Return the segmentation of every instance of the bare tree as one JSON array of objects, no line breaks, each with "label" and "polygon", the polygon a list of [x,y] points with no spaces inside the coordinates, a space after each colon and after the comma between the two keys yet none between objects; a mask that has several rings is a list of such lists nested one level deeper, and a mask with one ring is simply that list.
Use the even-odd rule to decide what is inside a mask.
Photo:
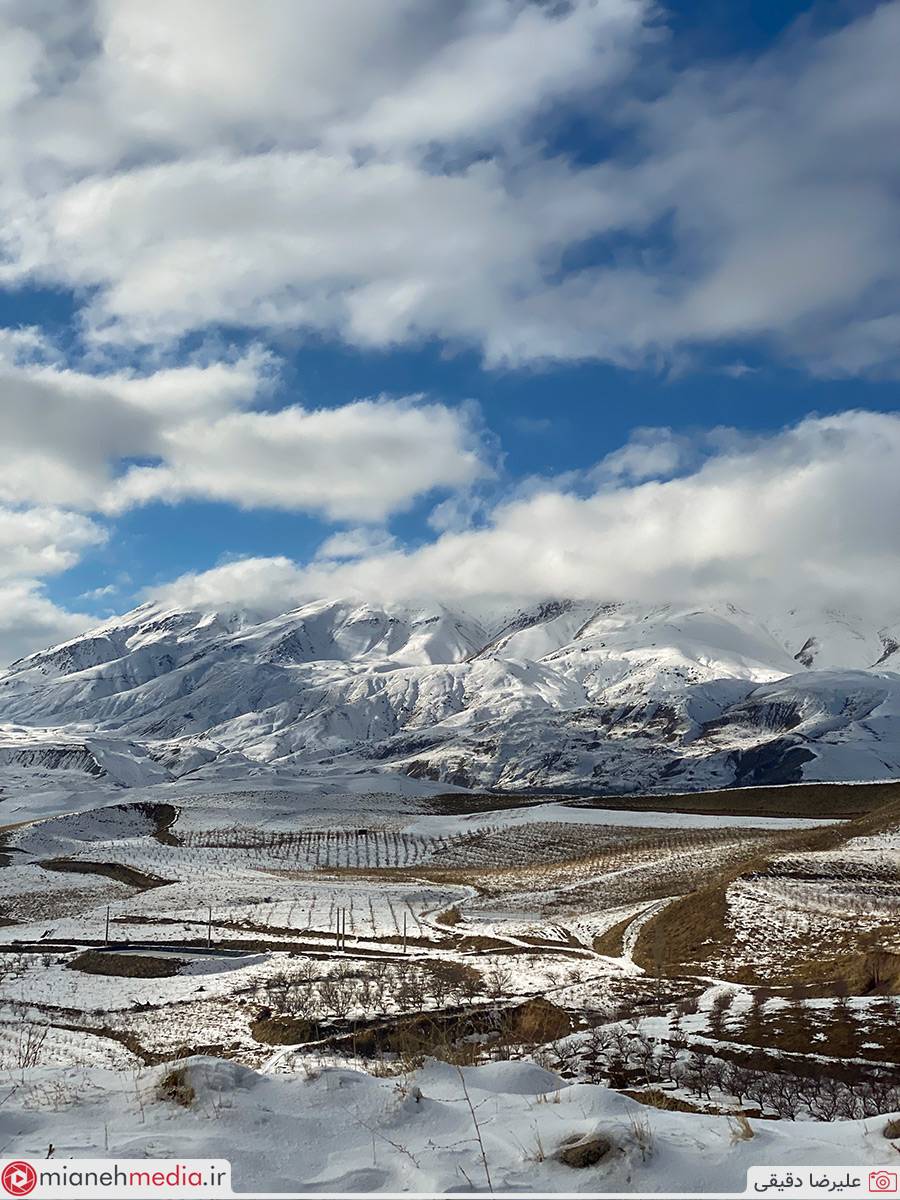
[{"label": "bare tree", "polygon": [[49,1032],[49,1025],[32,1022],[28,1022],[21,1029],[14,1050],[15,1064],[23,1073],[38,1066],[42,1056],[43,1048]]}]

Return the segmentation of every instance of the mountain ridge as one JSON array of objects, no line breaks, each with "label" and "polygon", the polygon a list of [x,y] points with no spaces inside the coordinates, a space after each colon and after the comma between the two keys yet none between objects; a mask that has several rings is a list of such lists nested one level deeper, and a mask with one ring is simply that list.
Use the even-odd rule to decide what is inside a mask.
[{"label": "mountain ridge", "polygon": [[80,636],[21,659],[0,674],[0,757],[9,770],[69,771],[76,767],[49,765],[59,747],[85,747],[104,777],[120,788],[266,771],[311,783],[341,777],[481,789],[615,792],[682,790],[755,783],[900,776],[900,674],[900,621],[874,621],[834,610],[794,610],[762,619],[726,601],[705,606],[557,599],[526,605],[371,604],[345,597],[314,601],[274,616],[240,610],[180,610],[147,603]]}]

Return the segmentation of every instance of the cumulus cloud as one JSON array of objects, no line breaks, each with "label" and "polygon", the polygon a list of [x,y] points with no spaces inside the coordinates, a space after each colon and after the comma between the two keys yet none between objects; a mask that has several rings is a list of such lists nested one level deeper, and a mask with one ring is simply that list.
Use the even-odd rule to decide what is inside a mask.
[{"label": "cumulus cloud", "polygon": [[[366,399],[330,409],[308,410],[295,405],[273,412],[248,407],[266,397],[273,360],[261,351],[252,351],[234,362],[162,369],[150,374],[114,373],[97,376],[30,359],[32,341],[24,338],[0,364],[0,501],[55,505],[111,513],[156,499],[175,501],[189,497],[230,501],[249,508],[266,507],[322,512],[334,517],[380,521],[433,489],[464,486],[489,470],[473,406],[454,409],[419,397]],[[152,459],[152,465],[127,465],[132,459]]]},{"label": "cumulus cloud", "polygon": [[451,488],[466,485],[488,469],[482,458],[477,435],[469,423],[466,409],[454,410],[440,404],[379,398],[311,412],[292,406],[273,413],[237,413],[213,422],[183,422],[161,433],[163,465],[133,468],[111,489],[104,506],[113,509],[158,498],[174,501],[193,496],[226,501],[245,507],[269,507],[320,512],[335,520],[354,519],[379,522],[410,505],[415,498],[438,487]]},{"label": "cumulus cloud", "polygon": [[0,580],[18,576],[42,576],[63,571],[75,564],[87,548],[102,544],[107,538],[106,531],[88,518],[74,513],[48,508],[14,508],[0,505]]},{"label": "cumulus cloud", "polygon": [[340,531],[328,537],[318,548],[315,556],[317,560],[335,560],[358,559],[392,550],[396,543],[395,537],[387,530],[364,526]]},{"label": "cumulus cloud", "polygon": [[392,147],[436,143],[470,142],[483,146],[500,137],[507,139],[520,123],[542,109],[587,90],[593,92],[620,79],[630,65],[649,7],[639,0],[606,0],[600,3],[576,2],[566,6],[488,2],[462,11],[455,34],[396,88],[380,94],[357,122],[337,127],[336,133],[351,140]]},{"label": "cumulus cloud", "polygon": [[88,614],[69,611],[53,603],[44,593],[38,581],[26,579],[0,581],[0,663],[10,663],[40,647],[55,644],[78,635],[96,621]]},{"label": "cumulus cloud", "polygon": [[40,646],[60,641],[84,630],[92,622],[88,615],[68,611],[53,603],[44,592],[43,577],[60,573],[77,563],[85,552],[105,543],[107,531],[83,515],[44,507],[21,508],[0,505],[0,666]]},{"label": "cumulus cloud", "polygon": [[125,372],[96,375],[73,369],[53,359],[54,348],[28,330],[0,342],[0,501],[60,505],[89,510],[103,507],[102,494],[113,483],[120,460],[162,453],[164,430],[202,417],[209,419],[250,403],[264,392],[269,357],[255,350],[232,363],[214,363],[201,367],[187,365],[143,375]]},{"label": "cumulus cloud", "polygon": [[119,593],[119,587],[114,584],[108,584],[91,589],[81,595],[80,599],[91,600],[97,600],[109,598]]},{"label": "cumulus cloud", "polygon": [[[175,338],[204,325],[238,323],[258,329],[305,328],[338,334],[356,345],[386,347],[429,336],[480,345],[494,361],[578,353],[576,331],[566,337],[568,299],[545,280],[545,259],[555,263],[566,244],[625,220],[630,204],[624,197],[592,195],[588,181],[564,165],[548,163],[521,169],[515,194],[499,161],[478,161],[455,173],[430,173],[414,163],[376,160],[359,162],[353,154],[313,150],[238,157],[220,154],[138,168],[118,175],[87,179],[42,200],[43,236],[0,273],[15,278],[22,271],[97,290],[84,315],[94,338],[142,342]],[[541,317],[535,306],[559,301],[560,312]]]},{"label": "cumulus cloud", "polygon": [[250,556],[226,562],[207,571],[187,573],[168,585],[146,590],[146,598],[178,608],[208,610],[236,609],[245,608],[253,612],[272,615],[290,609],[310,596],[302,571],[294,561],[285,556],[258,557]]},{"label": "cumulus cloud", "polygon": [[325,138],[335,144],[366,142],[380,147],[465,137],[484,144],[555,99],[617,79],[628,64],[650,7],[642,0],[574,0],[562,6],[523,0],[377,0],[305,0],[301,12],[291,0],[258,0],[251,12],[241,0],[194,0],[188,11],[178,0],[161,0],[150,7],[138,0],[112,0],[50,5],[13,0],[5,14],[18,68],[7,73],[5,93],[41,161],[57,168],[108,169],[140,147],[146,155],[187,154],[216,142],[251,152],[266,144],[298,145]]},{"label": "cumulus cloud", "polygon": [[53,603],[44,593],[42,578],[62,572],[76,564],[85,552],[103,544],[107,537],[107,531],[85,516],[49,507],[17,507],[0,504],[0,666],[42,645],[59,641],[79,633],[92,622],[87,615],[67,611]]},{"label": "cumulus cloud", "polygon": [[677,434],[669,428],[651,428],[634,429],[626,445],[607,455],[595,469],[592,475],[599,481],[606,479],[638,482],[649,479],[674,475],[697,458],[697,440],[682,434]]},{"label": "cumulus cloud", "polygon": [[[3,280],[43,279],[84,290],[88,330],[100,342],[154,343],[213,325],[322,331],[361,346],[387,346],[429,338],[478,347],[492,364],[592,357],[630,367],[674,359],[713,343],[759,341],[818,374],[896,373],[900,272],[898,179],[900,0],[889,0],[831,32],[806,24],[754,59],[673,65],[656,35],[658,12],[648,0],[576,0],[564,5],[501,0],[354,3],[350,0],[261,0],[250,9],[238,0],[196,0],[191,5],[102,0],[90,5],[10,5],[4,13],[18,64],[3,81]],[[594,138],[596,162],[569,161],[555,133],[574,114]]]},{"label": "cumulus cloud", "polygon": [[495,508],[485,528],[443,535],[419,550],[378,552],[353,561],[297,564],[287,559],[248,559],[179,579],[156,594],[161,601],[182,606],[246,605],[276,610],[321,595],[352,594],[392,600],[431,596],[460,601],[491,595],[523,599],[552,595],[615,599],[685,600],[723,597],[761,609],[802,599],[826,606],[848,604],[884,615],[896,611],[900,579],[900,535],[895,518],[900,502],[900,478],[895,468],[900,446],[900,416],[850,411],[834,417],[811,418],[772,437],[721,447],[692,472],[673,479],[602,486],[587,496],[551,485]]}]

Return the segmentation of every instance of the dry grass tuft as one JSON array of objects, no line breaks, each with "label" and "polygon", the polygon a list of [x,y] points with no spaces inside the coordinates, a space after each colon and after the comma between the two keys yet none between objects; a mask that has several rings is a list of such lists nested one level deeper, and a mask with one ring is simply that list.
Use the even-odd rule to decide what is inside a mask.
[{"label": "dry grass tuft", "polygon": [[750,1140],[756,1135],[746,1114],[742,1111],[737,1111],[729,1116],[728,1122],[732,1144]]},{"label": "dry grass tuft", "polygon": [[659,1088],[648,1088],[638,1090],[622,1089],[620,1093],[643,1104],[664,1111],[669,1111],[707,1115],[715,1110],[708,1105],[704,1107],[666,1092]]},{"label": "dry grass tuft", "polygon": [[175,1066],[162,1077],[157,1085],[156,1094],[158,1099],[179,1105],[184,1108],[191,1108],[195,1101],[196,1094],[187,1076],[186,1068],[182,1066]]}]

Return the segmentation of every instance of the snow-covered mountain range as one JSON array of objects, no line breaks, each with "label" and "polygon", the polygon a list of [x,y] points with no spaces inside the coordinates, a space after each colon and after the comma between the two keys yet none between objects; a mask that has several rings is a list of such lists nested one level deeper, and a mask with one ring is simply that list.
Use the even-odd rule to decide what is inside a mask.
[{"label": "snow-covered mountain range", "polygon": [[796,610],[765,620],[725,603],[702,608],[560,600],[518,609],[384,606],[328,599],[265,620],[246,612],[173,611],[147,604],[74,640],[34,654],[0,673],[0,792],[18,781],[67,777],[124,787],[248,778],[373,782],[414,787],[610,792],[689,790],[722,785],[809,780],[882,779],[900,775],[900,620],[873,622],[835,611]]}]

